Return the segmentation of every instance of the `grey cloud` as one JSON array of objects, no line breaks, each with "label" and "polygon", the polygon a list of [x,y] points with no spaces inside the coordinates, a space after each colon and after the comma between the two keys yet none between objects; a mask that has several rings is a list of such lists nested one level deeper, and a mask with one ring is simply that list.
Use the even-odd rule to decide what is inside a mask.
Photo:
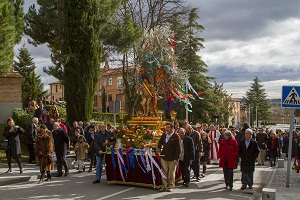
[{"label": "grey cloud", "polygon": [[285,1],[279,0],[271,0],[267,1],[255,0],[238,0],[240,1],[232,0],[216,0],[212,1],[202,0],[196,1],[188,1],[194,6],[199,8],[200,23],[204,25],[206,29],[202,36],[208,41],[215,39],[223,39],[244,40],[251,39],[263,36],[268,30],[267,28],[269,23],[273,21],[283,21],[289,18],[295,17],[298,18],[300,14],[300,1],[296,0],[289,0]]}]

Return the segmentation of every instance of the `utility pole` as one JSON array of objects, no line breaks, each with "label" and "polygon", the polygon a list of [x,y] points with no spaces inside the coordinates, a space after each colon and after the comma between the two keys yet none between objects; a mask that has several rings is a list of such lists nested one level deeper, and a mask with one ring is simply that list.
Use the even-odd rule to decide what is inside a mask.
[{"label": "utility pole", "polygon": [[257,128],[258,126],[258,110],[257,109],[258,109],[256,105],[256,126]]}]

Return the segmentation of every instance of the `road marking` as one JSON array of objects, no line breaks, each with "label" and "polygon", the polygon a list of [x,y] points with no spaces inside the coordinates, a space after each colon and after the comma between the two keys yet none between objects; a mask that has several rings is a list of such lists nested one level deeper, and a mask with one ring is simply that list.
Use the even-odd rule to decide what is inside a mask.
[{"label": "road marking", "polygon": [[120,191],[110,195],[97,199],[98,200],[108,199],[109,198],[120,194],[131,190],[136,189],[133,187],[131,188],[129,188],[125,190]]}]

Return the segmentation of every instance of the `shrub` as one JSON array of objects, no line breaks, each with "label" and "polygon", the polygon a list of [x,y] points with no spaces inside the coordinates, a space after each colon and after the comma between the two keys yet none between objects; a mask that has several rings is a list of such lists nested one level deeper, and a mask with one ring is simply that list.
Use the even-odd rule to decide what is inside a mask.
[{"label": "shrub", "polygon": [[[32,116],[22,109],[20,108],[15,108],[14,110],[13,108],[13,113],[12,117],[14,120],[15,124],[21,127],[27,132],[29,124],[31,123],[33,116]],[[27,134],[22,134],[21,136],[20,134],[21,140],[21,141],[25,142],[25,135]]]}]

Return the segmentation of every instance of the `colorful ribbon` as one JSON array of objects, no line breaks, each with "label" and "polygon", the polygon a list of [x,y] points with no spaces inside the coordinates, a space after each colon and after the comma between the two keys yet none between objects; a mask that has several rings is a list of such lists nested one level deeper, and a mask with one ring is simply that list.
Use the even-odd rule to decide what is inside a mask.
[{"label": "colorful ribbon", "polygon": [[115,152],[114,148],[110,148],[111,151],[112,163],[114,170],[116,170],[116,163],[114,153]]}]

